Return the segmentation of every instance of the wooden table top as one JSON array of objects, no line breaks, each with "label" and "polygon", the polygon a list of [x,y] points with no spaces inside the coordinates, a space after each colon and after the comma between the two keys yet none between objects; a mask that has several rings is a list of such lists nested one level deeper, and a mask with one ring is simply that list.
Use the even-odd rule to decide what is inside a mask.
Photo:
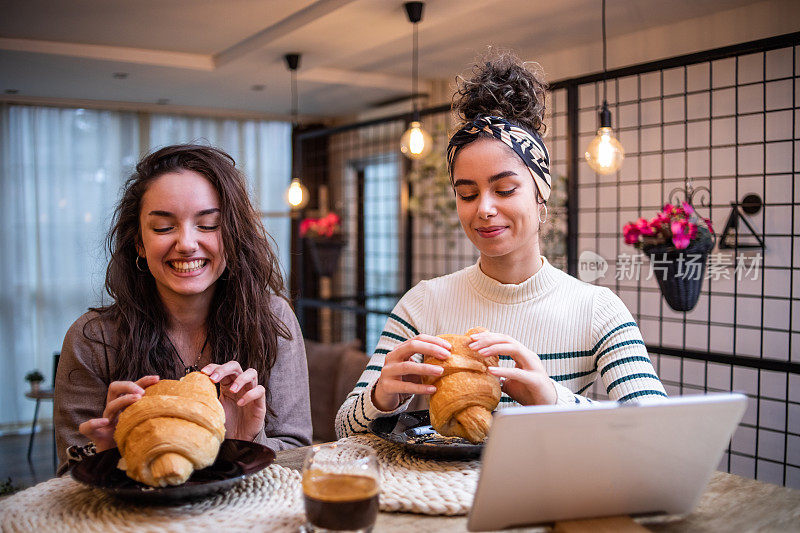
[{"label": "wooden table top", "polygon": [[[714,472],[697,507],[689,515],[636,518],[637,522],[653,532],[678,533],[698,531],[800,531],[800,491],[745,478],[722,472]],[[412,532],[419,533],[447,531],[452,532],[466,532],[467,516],[454,517],[432,516],[404,513],[392,513],[380,512],[374,530],[382,532]],[[276,463],[282,466],[301,470],[308,447],[277,452]],[[550,526],[505,530],[538,532],[551,531]]]},{"label": "wooden table top", "polygon": [[54,388],[41,388],[35,392],[30,390],[25,392],[25,397],[32,399],[47,400],[54,399]]}]

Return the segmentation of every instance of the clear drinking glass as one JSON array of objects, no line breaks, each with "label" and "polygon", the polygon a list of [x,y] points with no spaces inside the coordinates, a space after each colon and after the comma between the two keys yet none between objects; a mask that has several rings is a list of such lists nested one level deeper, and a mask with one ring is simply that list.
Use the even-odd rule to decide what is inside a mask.
[{"label": "clear drinking glass", "polygon": [[314,446],[309,452],[305,460],[302,472],[302,484],[306,516],[305,531],[317,532],[342,531],[370,532],[375,524],[379,507],[380,475],[377,457],[373,449],[367,446],[351,443],[332,443]]}]

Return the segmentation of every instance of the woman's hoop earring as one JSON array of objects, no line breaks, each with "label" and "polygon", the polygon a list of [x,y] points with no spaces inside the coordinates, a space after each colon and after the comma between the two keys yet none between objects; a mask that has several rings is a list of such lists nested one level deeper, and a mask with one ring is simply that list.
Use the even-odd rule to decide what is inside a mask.
[{"label": "woman's hoop earring", "polygon": [[544,212],[545,214],[544,219],[542,219],[541,214],[541,209],[539,212],[539,218],[540,224],[544,224],[546,222],[547,218],[547,206],[548,205],[544,204]]},{"label": "woman's hoop earring", "polygon": [[[139,270],[141,272],[147,272],[148,269],[146,268],[142,268],[140,265],[139,260],[144,258],[141,258],[143,257],[137,255],[135,261],[135,265],[138,271]],[[145,265],[146,267],[146,263],[145,261]]]}]

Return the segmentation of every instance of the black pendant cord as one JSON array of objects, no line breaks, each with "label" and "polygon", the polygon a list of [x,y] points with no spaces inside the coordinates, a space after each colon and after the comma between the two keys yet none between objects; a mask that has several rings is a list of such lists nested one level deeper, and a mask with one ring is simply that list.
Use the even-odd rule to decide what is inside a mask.
[{"label": "black pendant cord", "polygon": [[417,102],[418,90],[419,64],[418,43],[419,45],[418,30],[418,24],[422,18],[424,6],[424,2],[418,1],[406,2],[404,5],[409,22],[411,22],[413,27],[412,38],[412,95],[411,95],[413,115],[412,121],[419,122],[419,112]]},{"label": "black pendant cord", "polygon": [[293,125],[295,128],[298,124],[298,116],[299,98],[297,90],[297,77],[296,70],[292,69],[291,72],[291,78],[292,106],[291,112]]},{"label": "black pendant cord", "polygon": [[174,353],[181,362],[185,369],[185,373],[188,374],[195,371],[199,371],[200,369],[198,365],[204,351],[208,344],[208,335],[205,336],[204,342],[193,364],[189,366],[186,366],[176,348],[171,340],[167,334],[167,340],[172,348]]},{"label": "black pendant cord", "polygon": [[301,55],[297,53],[290,53],[283,56],[290,72],[291,106],[292,128],[292,142],[293,144],[292,155],[291,176],[293,180],[298,179],[299,169],[299,164],[302,160],[299,143],[295,146],[297,140],[296,136],[299,124],[299,94],[297,86],[297,70],[300,63]]},{"label": "black pendant cord", "polygon": [[604,92],[603,96],[604,104],[607,100],[607,56],[606,33],[606,0],[602,0],[602,42],[603,64],[603,88]]},{"label": "black pendant cord", "polygon": [[[290,72],[291,86],[291,105],[292,129],[296,132],[298,125],[298,118],[297,120],[299,98],[297,92],[297,78],[296,69],[292,69]],[[296,159],[292,161],[291,179],[297,179],[299,165],[294,163],[299,160],[298,150],[294,150],[292,155]]]},{"label": "black pendant cord", "polygon": [[413,108],[414,121],[419,121],[419,116],[417,104],[418,86],[418,32],[417,23],[413,23],[413,35],[412,58],[412,110]]},{"label": "black pendant cord", "polygon": [[607,101],[607,54],[606,31],[606,0],[602,0],[602,45],[603,67],[603,101],[599,115],[601,128],[607,127],[611,127],[611,116]]}]

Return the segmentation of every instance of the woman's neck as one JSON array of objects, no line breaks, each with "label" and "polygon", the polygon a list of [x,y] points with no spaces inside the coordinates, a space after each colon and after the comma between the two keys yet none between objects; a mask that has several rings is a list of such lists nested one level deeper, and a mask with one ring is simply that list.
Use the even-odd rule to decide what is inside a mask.
[{"label": "woman's neck", "polygon": [[520,249],[502,256],[491,257],[481,254],[480,259],[480,269],[487,276],[503,284],[519,284],[529,279],[543,266],[543,262],[537,241],[530,249]]},{"label": "woman's neck", "polygon": [[213,292],[209,292],[189,297],[175,297],[175,295],[160,295],[168,316],[167,328],[171,335],[182,337],[194,337],[200,334],[204,335],[211,303],[213,296]]}]

